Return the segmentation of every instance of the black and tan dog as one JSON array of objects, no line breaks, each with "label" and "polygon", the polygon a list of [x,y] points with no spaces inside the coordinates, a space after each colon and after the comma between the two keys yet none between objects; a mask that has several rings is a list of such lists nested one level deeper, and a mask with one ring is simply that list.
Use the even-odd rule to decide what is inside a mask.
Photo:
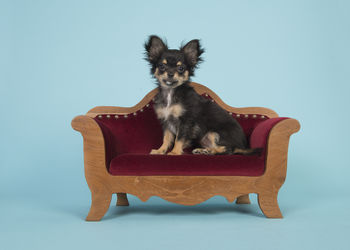
[{"label": "black and tan dog", "polygon": [[201,47],[199,40],[192,40],[178,50],[172,49],[168,49],[167,45],[157,36],[150,36],[145,45],[147,60],[151,66],[151,74],[156,78],[159,89],[159,93],[156,95],[154,109],[163,126],[163,143],[159,149],[152,150],[150,154],[165,154],[169,149],[173,149],[167,154],[174,155],[179,155],[183,153],[183,149],[190,146],[197,147],[192,152],[195,154],[252,154],[259,153],[262,149],[252,149],[248,148],[247,140],[241,127],[235,119],[215,103],[197,94],[193,88],[189,85],[190,78],[194,73],[195,69],[202,60],[201,55],[204,51]]}]

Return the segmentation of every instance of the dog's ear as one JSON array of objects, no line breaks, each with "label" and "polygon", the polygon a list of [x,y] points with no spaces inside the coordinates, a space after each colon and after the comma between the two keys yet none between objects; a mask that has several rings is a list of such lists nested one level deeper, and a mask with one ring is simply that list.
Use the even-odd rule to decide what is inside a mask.
[{"label": "dog's ear", "polygon": [[156,63],[159,58],[164,51],[167,50],[167,45],[157,36],[154,35],[150,36],[148,40],[145,44],[144,46],[145,46],[147,58],[145,59],[148,60],[151,64]]},{"label": "dog's ear", "polygon": [[201,57],[200,57],[204,50],[202,47],[201,49],[201,45],[198,39],[193,39],[195,40],[192,40],[182,47],[180,49],[185,55],[187,63],[192,67],[194,67],[201,61],[202,61]]}]

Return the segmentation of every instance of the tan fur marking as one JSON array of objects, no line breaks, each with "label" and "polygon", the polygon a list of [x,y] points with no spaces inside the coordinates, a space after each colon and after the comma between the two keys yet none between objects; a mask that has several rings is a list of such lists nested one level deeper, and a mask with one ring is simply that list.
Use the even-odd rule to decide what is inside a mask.
[{"label": "tan fur marking", "polygon": [[178,81],[178,84],[175,86],[179,86],[189,79],[189,72],[187,71],[185,71],[183,75],[181,75],[177,72],[176,71],[173,77],[174,79]]},{"label": "tan fur marking", "polygon": [[241,149],[237,148],[235,148],[233,152],[234,153],[242,153],[242,155],[245,151]]},{"label": "tan fur marking", "polygon": [[[173,78],[179,82],[175,85],[171,87],[174,88],[181,85],[186,81],[189,79],[189,71],[186,70],[183,75],[179,75],[176,71]],[[168,88],[170,87],[165,84],[164,84],[163,80],[167,80],[168,78],[168,73],[165,71],[164,73],[160,73],[158,68],[157,67],[154,74],[155,76],[163,87]]]},{"label": "tan fur marking", "polygon": [[209,132],[201,139],[200,143],[203,147],[204,148],[199,148],[192,151],[195,154],[209,154],[211,155],[225,153],[226,151],[226,147],[217,145],[218,140],[219,142],[220,137],[218,133],[214,132]]},{"label": "tan fur marking", "polygon": [[226,147],[224,146],[217,146],[211,149],[210,150],[212,154],[218,154],[226,152]]},{"label": "tan fur marking", "polygon": [[158,68],[157,67],[154,74],[155,76],[161,84],[163,86],[168,87],[163,83],[163,79],[164,80],[168,78],[168,76],[167,72],[161,73],[160,73]]},{"label": "tan fur marking", "polygon": [[209,132],[205,135],[204,135],[200,142],[201,145],[205,148],[214,148],[219,140],[219,134],[215,132]]},{"label": "tan fur marking", "polygon": [[150,154],[165,154],[168,149],[172,146],[174,138],[174,136],[169,130],[165,130],[163,138],[163,143],[159,149],[153,149]]},{"label": "tan fur marking", "polygon": [[216,145],[217,142],[219,138],[219,135],[218,134],[214,132],[210,132],[209,134],[208,132],[208,137],[212,145]]},{"label": "tan fur marking", "polygon": [[179,66],[183,64],[181,63],[183,62],[179,61],[177,62],[177,66]]},{"label": "tan fur marking", "polygon": [[192,151],[193,154],[200,154],[213,155],[223,153],[227,152],[226,151],[226,147],[224,146],[216,146],[212,148],[197,148]]},{"label": "tan fur marking", "polygon": [[165,59],[163,59],[162,63],[165,64],[167,64],[167,60]]},{"label": "tan fur marking", "polygon": [[184,140],[175,140],[175,144],[171,152],[168,153],[168,155],[181,155],[183,152],[183,150],[186,146],[186,144]]},{"label": "tan fur marking", "polygon": [[233,152],[235,154],[248,154],[252,152],[252,149],[245,149],[235,148]]},{"label": "tan fur marking", "polygon": [[180,104],[175,104],[168,107],[160,107],[155,109],[157,116],[160,119],[167,119],[170,115],[176,118],[180,117],[184,112],[183,106]]},{"label": "tan fur marking", "polygon": [[181,116],[184,112],[183,106],[180,104],[174,104],[176,105],[172,105],[170,110],[170,114],[174,117],[177,118]]}]

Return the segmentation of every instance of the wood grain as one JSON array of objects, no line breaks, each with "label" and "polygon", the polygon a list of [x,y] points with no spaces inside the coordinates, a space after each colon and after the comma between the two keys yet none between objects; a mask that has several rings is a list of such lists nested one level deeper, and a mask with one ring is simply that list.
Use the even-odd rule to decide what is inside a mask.
[{"label": "wood grain", "polygon": [[[259,206],[267,218],[278,218],[282,217],[277,201],[277,195],[280,188],[283,184],[286,176],[288,147],[290,136],[299,130],[300,126],[299,122],[294,119],[283,120],[273,127],[269,135],[267,144],[266,167],[265,173],[261,176],[256,177],[238,176],[114,176],[109,174],[106,167],[104,141],[101,129],[93,118],[100,114],[125,114],[132,113],[142,108],[153,99],[158,90],[154,89],[141,100],[137,105],[127,108],[102,106],[91,109],[85,116],[78,116],[72,120],[72,127],[83,135],[84,143],[84,160],[85,176],[92,195],[91,208],[86,220],[91,221],[98,221],[104,216],[110,204],[112,194],[117,192],[121,204],[126,204],[127,200],[126,194],[131,194],[139,197],[142,201],[146,201],[153,196],[157,196],[171,202],[186,205],[194,205],[205,201],[216,195],[224,196],[231,203],[237,198],[237,204],[249,203],[249,192],[258,194]],[[214,92],[202,85],[195,83],[190,83],[199,94],[207,93],[222,107],[228,111],[240,114],[259,114],[274,117],[278,116],[275,112],[269,109],[257,107],[245,108],[233,108],[224,103]]]}]

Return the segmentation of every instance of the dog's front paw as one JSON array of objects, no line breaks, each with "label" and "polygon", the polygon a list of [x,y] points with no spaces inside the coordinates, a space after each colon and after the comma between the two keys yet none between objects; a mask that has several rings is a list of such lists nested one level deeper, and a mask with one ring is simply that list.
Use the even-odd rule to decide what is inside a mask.
[{"label": "dog's front paw", "polygon": [[197,148],[193,150],[192,153],[195,154],[203,154],[207,155],[210,154],[209,150],[205,148]]},{"label": "dog's front paw", "polygon": [[168,155],[181,155],[181,152],[176,152],[172,151],[168,153],[166,154]]},{"label": "dog's front paw", "polygon": [[161,150],[157,149],[152,149],[154,150],[151,150],[150,154],[154,154],[152,155],[157,154],[165,154],[165,152]]}]

